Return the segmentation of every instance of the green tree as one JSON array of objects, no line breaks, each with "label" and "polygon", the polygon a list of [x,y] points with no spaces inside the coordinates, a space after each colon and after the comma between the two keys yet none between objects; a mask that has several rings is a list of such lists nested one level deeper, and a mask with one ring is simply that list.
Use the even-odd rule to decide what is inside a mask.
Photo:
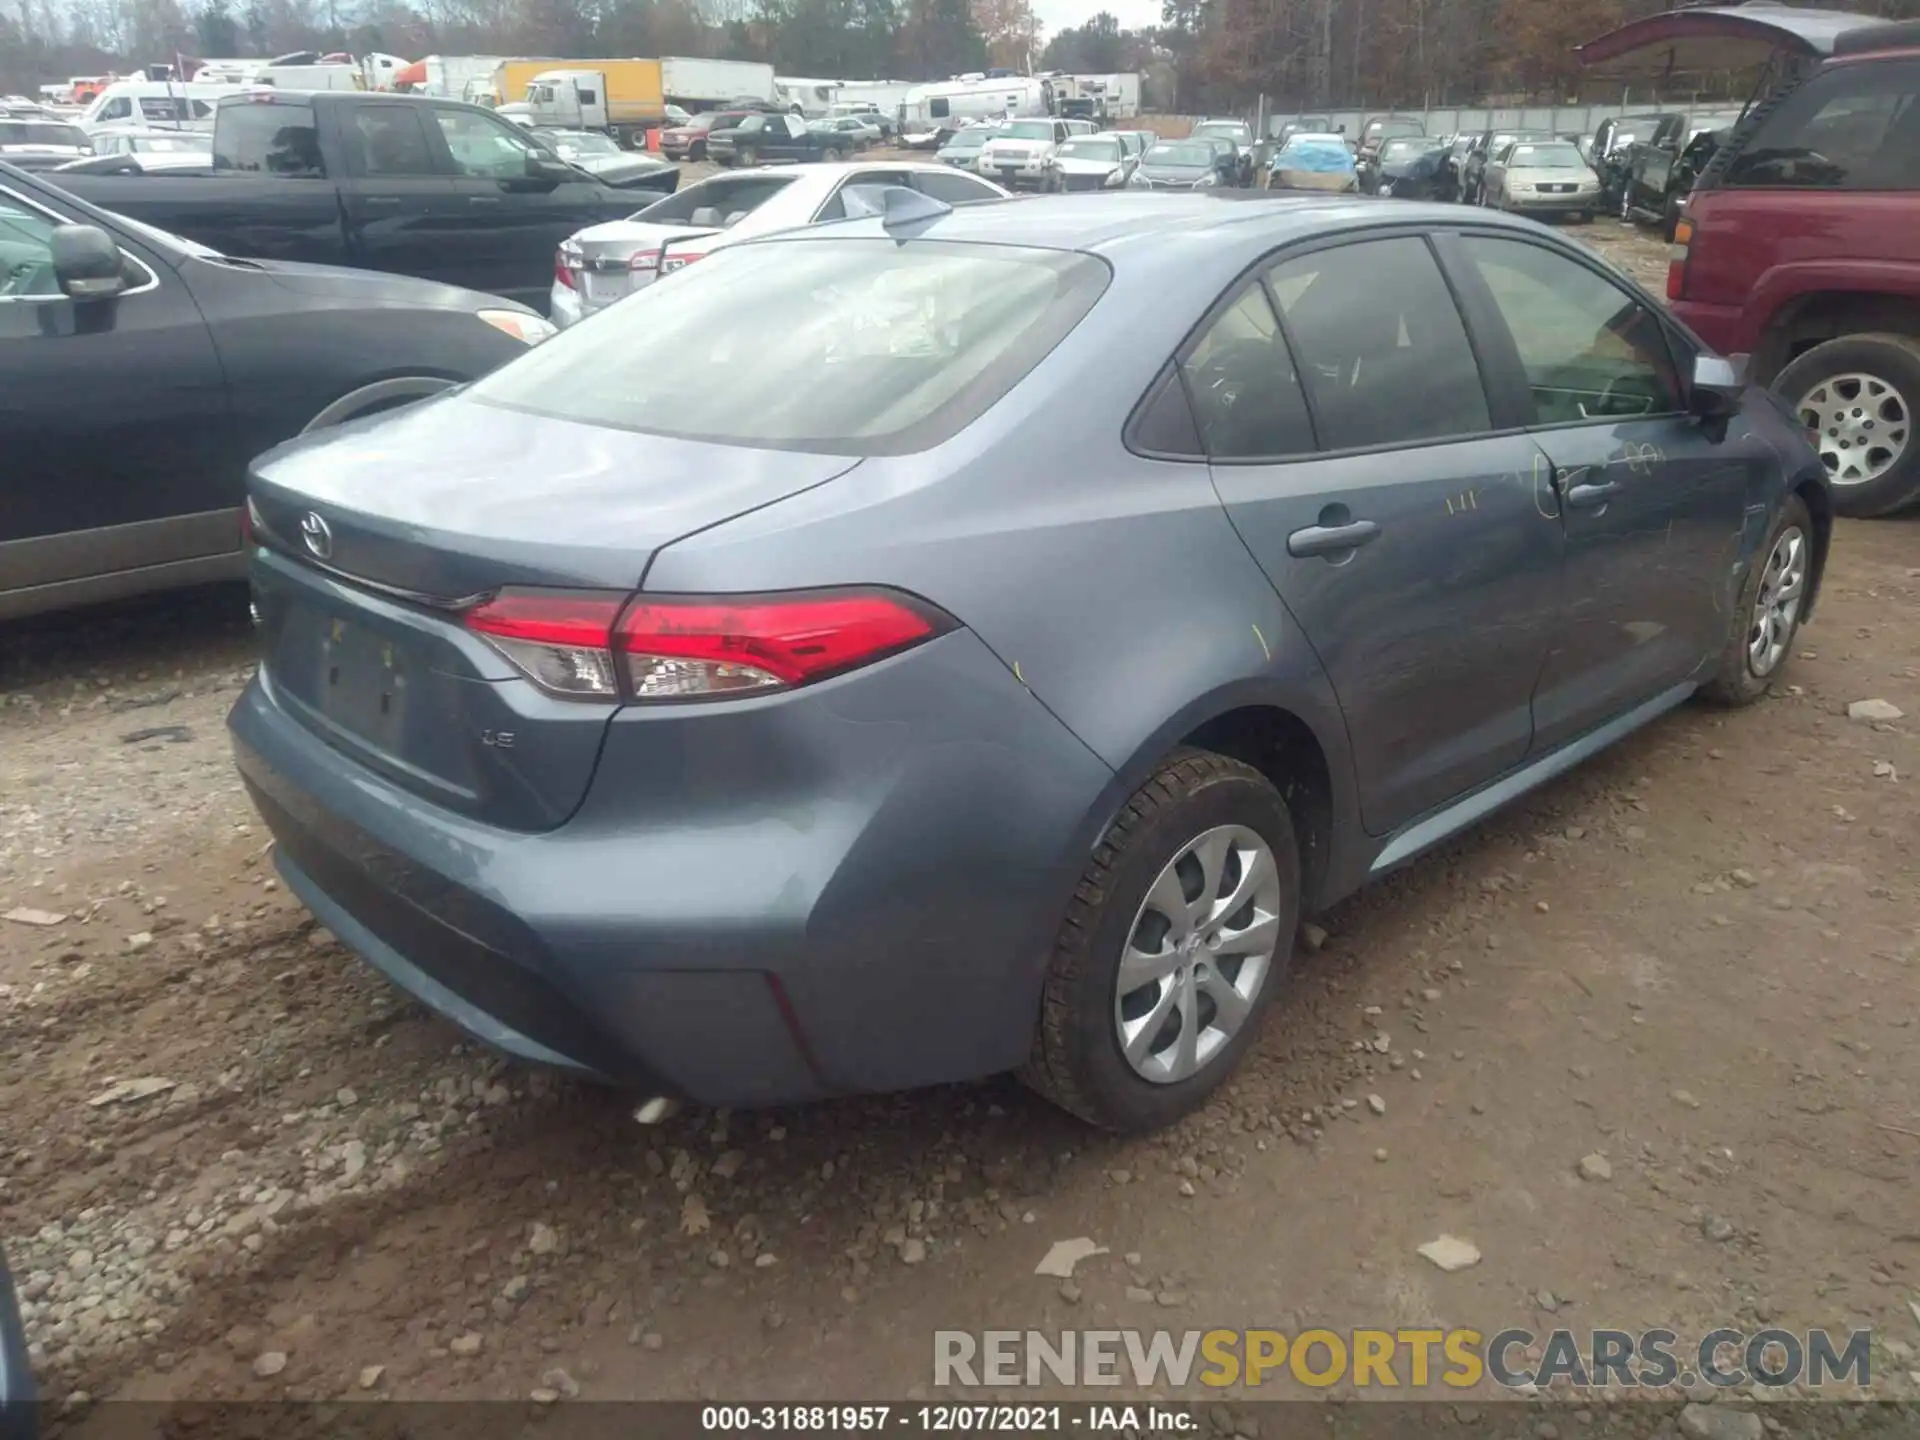
[{"label": "green tree", "polygon": [[193,18],[201,55],[209,57],[232,57],[240,54],[240,27],[229,6],[228,0],[207,0]]}]

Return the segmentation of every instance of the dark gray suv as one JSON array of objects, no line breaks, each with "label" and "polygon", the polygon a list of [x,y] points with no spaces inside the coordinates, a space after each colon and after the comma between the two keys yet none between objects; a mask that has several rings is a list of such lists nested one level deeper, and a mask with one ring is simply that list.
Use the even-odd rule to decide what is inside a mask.
[{"label": "dark gray suv", "polygon": [[230,718],[242,774],[276,838],[281,873],[324,924],[398,983],[506,1052],[660,1093],[741,1106],[1022,1071],[1072,1112],[1117,1129],[1163,1124],[1199,1104],[1248,1046],[1292,950],[1297,922],[1696,694],[1739,705],[1767,690],[1815,598],[1830,527],[1827,475],[1793,419],[1593,254],[1530,222],[1447,207],[1333,197],[1118,193],[956,209],[876,186],[859,218],[731,246],[584,322],[458,393],[279,448],[256,463],[250,491],[264,662]]}]

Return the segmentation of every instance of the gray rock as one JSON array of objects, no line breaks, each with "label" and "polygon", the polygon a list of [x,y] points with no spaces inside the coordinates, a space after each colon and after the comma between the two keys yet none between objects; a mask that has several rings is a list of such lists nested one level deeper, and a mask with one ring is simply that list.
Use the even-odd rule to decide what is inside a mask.
[{"label": "gray rock", "polygon": [[927,1257],[927,1248],[924,1240],[909,1237],[899,1246],[899,1257],[905,1265],[916,1265],[922,1263]]},{"label": "gray rock", "polygon": [[1311,953],[1317,953],[1323,948],[1330,936],[1323,927],[1308,921],[1301,926],[1301,939],[1306,949]]},{"label": "gray rock", "polygon": [[1734,1226],[1723,1217],[1716,1215],[1707,1215],[1701,1222],[1701,1233],[1708,1239],[1717,1243],[1725,1242],[1733,1238],[1736,1232]]},{"label": "gray rock", "polygon": [[1762,1440],[1764,1429],[1761,1417],[1749,1411],[1736,1410],[1726,1406],[1692,1403],[1685,1406],[1680,1415],[1679,1428],[1682,1434],[1694,1440]]},{"label": "gray rock", "polygon": [[1847,710],[1848,719],[1858,721],[1894,721],[1903,718],[1904,711],[1882,698],[1869,698],[1850,703]]},{"label": "gray rock", "polygon": [[1601,1154],[1594,1153],[1583,1157],[1578,1163],[1578,1172],[1583,1179],[1592,1182],[1607,1182],[1613,1177],[1610,1164]]},{"label": "gray rock", "polygon": [[281,1373],[286,1369],[288,1358],[285,1353],[277,1351],[267,1351],[257,1356],[252,1365],[253,1374],[260,1378],[270,1378]]},{"label": "gray rock", "polygon": [[544,1222],[534,1222],[530,1230],[526,1249],[536,1255],[551,1255],[559,1249],[559,1236],[555,1229]]}]

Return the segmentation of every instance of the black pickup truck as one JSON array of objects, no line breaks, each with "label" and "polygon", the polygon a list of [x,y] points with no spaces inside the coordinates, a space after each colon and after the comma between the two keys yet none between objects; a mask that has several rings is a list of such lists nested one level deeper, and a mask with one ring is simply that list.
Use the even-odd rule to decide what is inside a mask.
[{"label": "black pickup truck", "polygon": [[763,112],[743,115],[733,127],[713,129],[708,136],[708,157],[721,164],[752,166],[768,162],[846,161],[855,152],[852,137],[832,130],[812,130],[800,116]]},{"label": "black pickup truck", "polygon": [[374,93],[265,91],[221,100],[217,108],[211,169],[130,176],[62,173],[61,185],[83,200],[241,258],[343,265],[416,277],[516,299],[544,311],[557,248],[572,232],[634,213],[636,196],[599,183],[521,129],[481,108],[449,101]]}]

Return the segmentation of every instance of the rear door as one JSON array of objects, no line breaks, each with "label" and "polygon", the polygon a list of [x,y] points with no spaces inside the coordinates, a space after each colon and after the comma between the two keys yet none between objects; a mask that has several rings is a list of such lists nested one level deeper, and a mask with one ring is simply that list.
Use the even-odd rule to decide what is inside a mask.
[{"label": "rear door", "polygon": [[0,617],[36,587],[237,551],[244,456],[237,454],[222,371],[200,311],[171,267],[129,237],[117,235],[128,258],[128,288],[116,299],[79,307],[60,293],[52,272],[50,237],[55,226],[71,221],[41,199],[0,184]]},{"label": "rear door", "polygon": [[1231,301],[1185,354],[1182,365],[1218,489],[1233,522],[1323,662],[1347,720],[1365,826],[1384,835],[1520,763],[1532,740],[1532,693],[1557,625],[1563,552],[1561,526],[1535,495],[1536,448],[1498,396],[1489,396],[1463,323],[1425,236],[1405,234],[1336,244],[1283,258]]},{"label": "rear door", "polygon": [[1510,232],[1460,234],[1442,245],[1453,279],[1470,308],[1491,373],[1518,375],[1529,399],[1534,438],[1548,459],[1567,544],[1565,599],[1535,699],[1536,749],[1548,750],[1690,679],[1725,646],[1730,620],[1730,584],[1750,493],[1758,495],[1761,471],[1777,462],[1763,442],[1740,427],[1722,435],[1687,413],[1680,365],[1665,322],[1601,267],[1554,244]]},{"label": "rear door", "polygon": [[341,201],[358,264],[389,273],[432,277],[460,285],[473,285],[472,257],[458,239],[463,201],[437,161],[437,148],[426,127],[420,106],[396,102],[335,107],[329,112],[337,122],[336,153],[342,156],[348,173],[340,181]]}]

